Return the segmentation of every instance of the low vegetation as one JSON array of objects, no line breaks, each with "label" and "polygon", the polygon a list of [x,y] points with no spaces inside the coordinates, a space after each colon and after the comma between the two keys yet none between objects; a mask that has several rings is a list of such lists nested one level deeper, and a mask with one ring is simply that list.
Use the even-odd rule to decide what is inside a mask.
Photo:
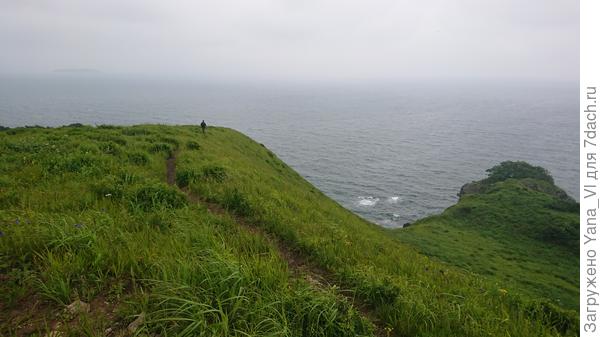
[{"label": "low vegetation", "polygon": [[423,253],[485,276],[491,280],[534,300],[549,302],[556,306],[577,310],[579,295],[578,259],[579,251],[579,205],[563,191],[554,185],[552,177],[542,167],[535,167],[523,162],[505,162],[488,170],[489,178],[465,185],[462,189],[459,203],[447,209],[444,213],[421,220],[407,228],[395,232],[397,238],[416,247]]},{"label": "low vegetation", "polygon": [[[419,253],[413,242],[404,243],[398,234],[365,221],[323,195],[264,147],[232,129],[210,128],[205,136],[197,126],[144,126],[127,127],[74,125],[62,128],[19,128],[0,131],[0,334],[9,336],[42,335],[54,330],[70,336],[96,336],[128,334],[171,336],[386,336],[576,336],[578,319],[563,308],[522,295],[500,279],[491,279]],[[302,258],[326,280],[313,280],[310,270],[294,270],[294,256]],[[507,180],[495,185],[504,194],[534,193],[511,186],[517,183]],[[167,159],[175,156],[176,165],[175,186],[166,185]],[[78,299],[90,304],[90,309],[72,316],[69,305]],[[567,252],[573,243],[552,235],[546,239]],[[565,205],[559,203],[544,209],[562,219]],[[545,245],[547,240],[530,235],[531,240]],[[516,228],[526,234],[527,222]],[[282,246],[294,255],[282,254]]]}]

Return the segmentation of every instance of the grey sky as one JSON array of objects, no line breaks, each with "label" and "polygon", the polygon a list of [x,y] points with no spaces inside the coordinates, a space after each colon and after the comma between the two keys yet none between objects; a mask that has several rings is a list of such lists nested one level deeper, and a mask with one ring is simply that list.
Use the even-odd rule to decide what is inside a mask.
[{"label": "grey sky", "polygon": [[48,72],[58,68],[93,68],[108,73],[170,74],[202,77],[276,79],[396,79],[422,77],[473,77],[553,79],[576,80],[579,72],[579,8],[576,0],[343,0],[218,0],[213,1],[115,0],[0,0],[0,72]]}]

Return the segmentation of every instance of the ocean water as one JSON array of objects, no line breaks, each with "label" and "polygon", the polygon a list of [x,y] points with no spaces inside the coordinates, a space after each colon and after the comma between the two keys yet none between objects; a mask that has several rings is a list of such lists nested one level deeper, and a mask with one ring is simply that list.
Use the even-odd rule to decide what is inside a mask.
[{"label": "ocean water", "polygon": [[106,76],[80,76],[52,75],[40,77],[0,77],[0,125],[9,126],[38,125],[55,126],[78,122],[86,124],[118,124],[125,125],[145,123],[198,124],[204,118],[209,124],[235,128],[263,143],[313,184],[342,205],[367,219],[387,227],[398,227],[428,215],[439,213],[457,201],[457,193],[463,184],[485,177],[485,170],[504,160],[523,160],[547,168],[555,178],[556,184],[578,199],[578,83],[555,83],[470,81],[456,82],[423,81],[384,83],[305,84],[301,85],[208,83],[199,81],[113,78]]}]

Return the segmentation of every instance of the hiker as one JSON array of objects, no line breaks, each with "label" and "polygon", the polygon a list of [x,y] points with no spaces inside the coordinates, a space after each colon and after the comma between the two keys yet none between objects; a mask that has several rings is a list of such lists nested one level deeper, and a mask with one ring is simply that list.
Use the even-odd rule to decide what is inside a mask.
[{"label": "hiker", "polygon": [[200,124],[203,134],[205,134],[205,130],[207,126],[207,125],[204,120],[202,120],[201,125]]}]

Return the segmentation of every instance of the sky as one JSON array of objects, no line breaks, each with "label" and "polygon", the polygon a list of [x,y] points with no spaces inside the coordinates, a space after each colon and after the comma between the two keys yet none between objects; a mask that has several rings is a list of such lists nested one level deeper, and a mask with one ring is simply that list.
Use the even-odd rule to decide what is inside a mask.
[{"label": "sky", "polygon": [[579,75],[579,3],[574,0],[316,0],[177,0],[0,0],[0,73],[50,73],[57,69],[86,68],[109,74],[135,74],[227,79],[290,80],[336,80],[438,78],[495,78],[506,79],[577,80]]}]

